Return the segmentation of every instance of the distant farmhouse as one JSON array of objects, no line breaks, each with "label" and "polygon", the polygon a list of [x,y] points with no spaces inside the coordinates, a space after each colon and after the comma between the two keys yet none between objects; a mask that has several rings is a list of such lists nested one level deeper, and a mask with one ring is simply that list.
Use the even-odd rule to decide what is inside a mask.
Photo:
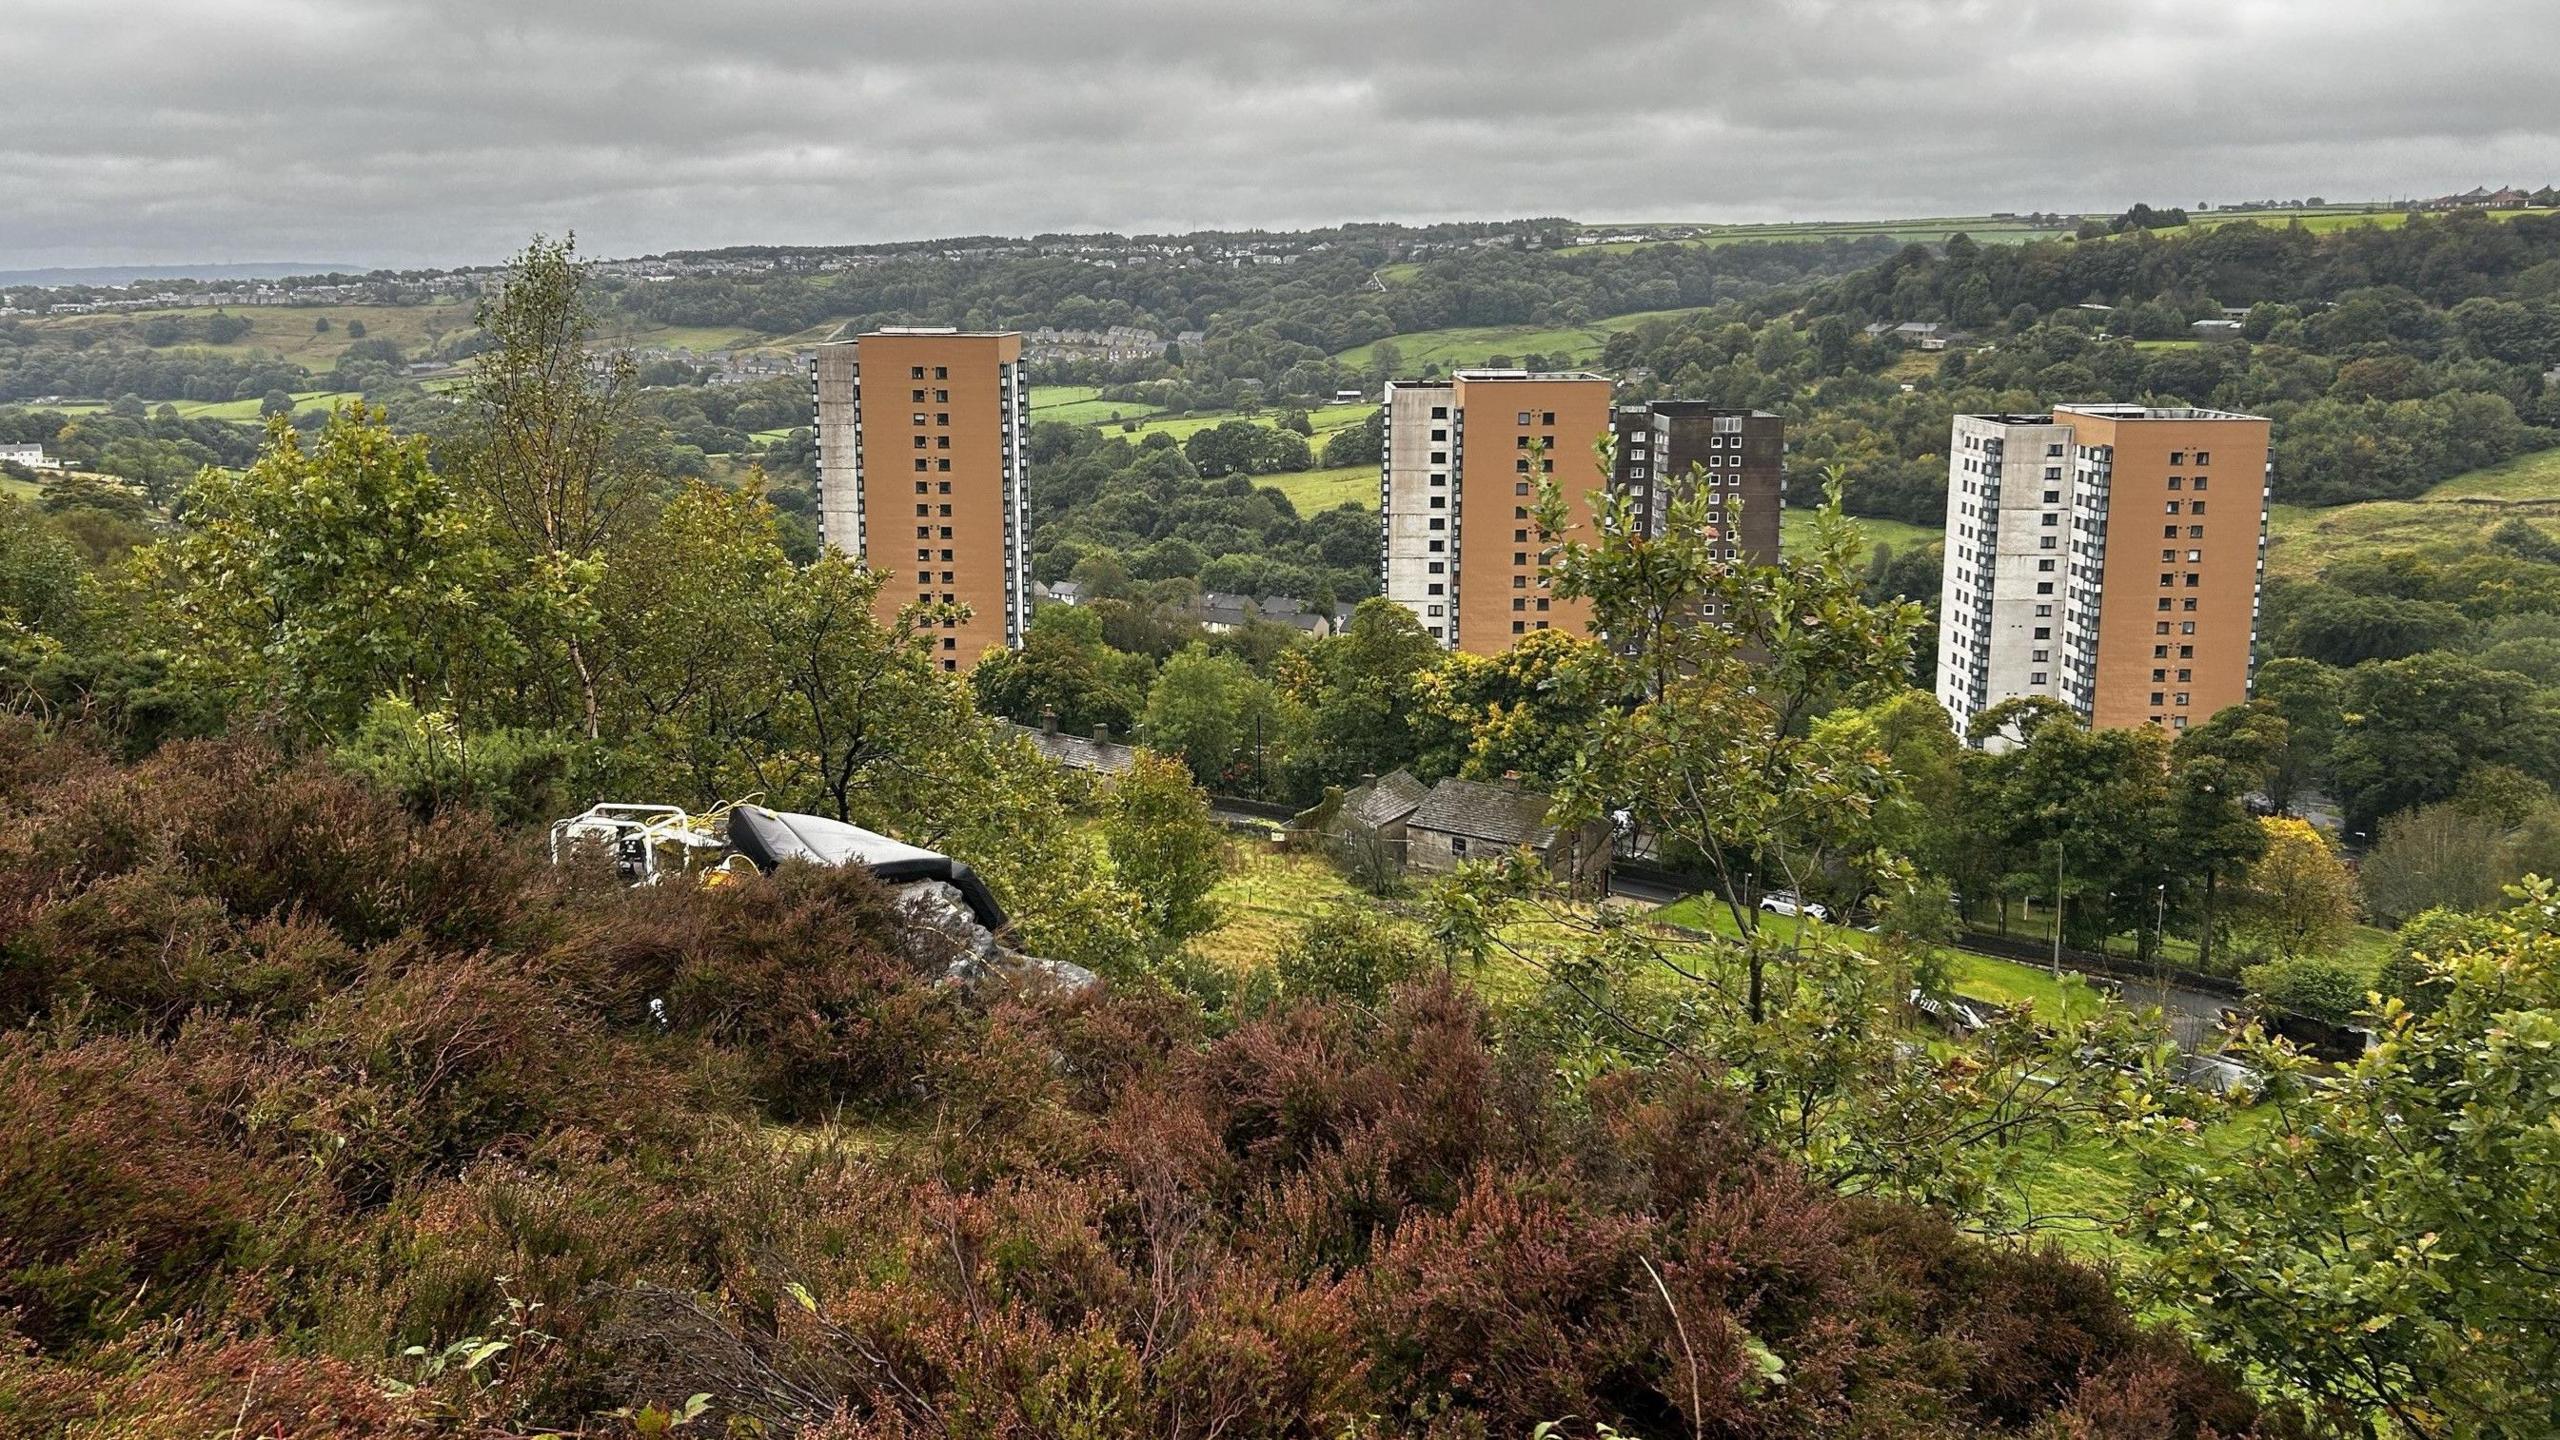
[{"label": "distant farmhouse", "polygon": [[1870,338],[1886,338],[1927,351],[1941,351],[1968,343],[1971,338],[1967,333],[1933,321],[1911,321],[1898,323],[1878,322],[1865,326],[1864,333]]},{"label": "distant farmhouse", "polygon": [[1398,868],[1445,874],[1465,861],[1496,859],[1527,847],[1558,880],[1590,894],[1605,890],[1614,836],[1598,822],[1563,829],[1547,820],[1554,801],[1511,777],[1492,783],[1450,778],[1428,787],[1401,768],[1333,797],[1297,817],[1296,828],[1323,835],[1355,872],[1391,872]]}]

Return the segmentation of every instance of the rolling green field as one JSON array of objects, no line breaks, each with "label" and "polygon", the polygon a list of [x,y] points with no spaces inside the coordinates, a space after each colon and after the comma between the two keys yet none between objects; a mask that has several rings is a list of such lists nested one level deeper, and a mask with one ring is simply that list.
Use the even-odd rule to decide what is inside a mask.
[{"label": "rolling green field", "polygon": [[[170,405],[181,418],[219,420],[254,424],[259,421],[263,397],[225,401],[146,401],[146,409],[155,413],[163,403]],[[352,402],[361,398],[361,393],[353,391],[306,391],[294,393],[296,413],[314,410],[324,411],[336,404]],[[97,400],[76,400],[44,405],[42,409],[66,415],[100,414],[109,409],[109,402]]]},{"label": "rolling green field", "polygon": [[1860,220],[1722,224],[1700,227],[1674,223],[1623,224],[1593,223],[1583,228],[1605,233],[1643,232],[1653,236],[1672,229],[1702,228],[1704,233],[1683,239],[1663,238],[1637,242],[1615,242],[1575,249],[1626,251],[1648,244],[1670,243],[1713,246],[1745,242],[1806,241],[1884,236],[1900,243],[1936,244],[1958,233],[1986,243],[2013,243],[2068,234],[2068,230],[2032,224],[2013,216],[1963,216]]},{"label": "rolling green field", "polygon": [[[1898,552],[1911,548],[1935,545],[1943,540],[1942,530],[1886,518],[1853,515],[1849,517],[1870,546],[1878,544],[1888,545]],[[1812,525],[1813,511],[1791,507],[1781,513],[1781,550],[1803,543]]]},{"label": "rolling green field", "polygon": [[[223,420],[253,423],[259,421],[262,399],[253,398],[221,402],[172,402],[183,418]],[[362,398],[360,391],[310,391],[293,394],[296,414],[313,410],[325,411],[336,405],[356,402]]]},{"label": "rolling green field", "polygon": [[2525,501],[2560,501],[2560,448],[2526,454],[2501,464],[2457,476],[2432,488],[2423,498],[2427,502],[2474,499]]},{"label": "rolling green field", "polygon": [[1516,357],[1534,352],[1576,364],[1596,361],[1610,336],[1656,319],[1675,320],[1701,312],[1696,308],[1678,308],[1608,317],[1580,327],[1496,326],[1456,327],[1391,336],[1341,352],[1335,358],[1345,365],[1362,369],[1373,363],[1378,345],[1393,344],[1400,353],[1402,365],[1412,371],[1433,363],[1445,370],[1464,365],[1481,365],[1494,355]]},{"label": "rolling green field", "polygon": [[[251,330],[221,346],[196,342],[170,347],[237,355],[260,351],[275,354],[319,372],[330,368],[356,338],[347,333],[350,323],[362,323],[366,339],[391,340],[413,355],[476,325],[477,302],[455,300],[415,306],[336,305],[330,306],[228,306],[220,312],[250,321]],[[769,347],[788,344],[738,327],[674,327],[614,323],[600,332],[597,340],[610,346],[666,347],[706,354],[725,350]],[[200,309],[173,309],[45,318],[25,322],[40,332],[137,330],[142,322],[159,315],[199,318],[216,312]],[[326,334],[316,330],[316,322],[324,317],[331,322]]]},{"label": "rolling green field", "polygon": [[[2192,216],[2188,225],[2162,228],[2151,233],[2165,237],[2233,224],[2248,223],[2283,227],[2298,223],[2313,233],[2330,233],[2365,226],[2389,230],[2405,226],[2411,213],[2404,209],[2339,206],[2300,210],[2247,211],[2243,210],[2205,212]],[[2494,219],[2507,220],[2523,215],[2547,215],[2559,212],[2549,209],[2528,209],[2487,211]]]},{"label": "rolling green field", "polygon": [[598,340],[609,347],[660,347],[686,350],[705,355],[721,351],[766,348],[773,343],[759,332],[731,327],[642,326],[617,324],[599,333]]},{"label": "rolling green field", "polygon": [[2560,448],[2531,454],[2449,479],[2412,501],[2370,501],[2322,509],[2278,503],[2270,507],[2270,541],[2267,564],[2270,577],[2309,578],[2336,554],[2442,543],[2476,542],[2498,524],[2515,517],[2537,523],[2560,538]]},{"label": "rolling green field", "polygon": [[1034,422],[1053,421],[1072,424],[1108,425],[1116,415],[1126,419],[1140,418],[1158,413],[1159,407],[1138,402],[1101,400],[1096,386],[1034,386],[1031,392],[1031,418]]},{"label": "rolling green field", "polygon": [[1379,467],[1369,464],[1330,469],[1257,477],[1256,486],[1277,490],[1287,497],[1299,515],[1304,516],[1349,502],[1373,511],[1378,507]]},{"label": "rolling green field", "polygon": [[1101,427],[1117,433],[1119,421],[1140,420],[1160,413],[1159,407],[1144,403],[1095,399],[1054,405],[1046,409],[1035,408],[1031,416],[1033,422],[1048,421]]},{"label": "rolling green field", "polygon": [[[476,306],[471,302],[453,301],[421,306],[236,306],[221,312],[251,321],[251,329],[228,344],[217,346],[194,342],[174,348],[238,355],[264,350],[318,371],[329,368],[355,339],[347,333],[350,322],[362,322],[366,339],[388,339],[413,352],[475,325]],[[199,319],[213,312],[196,308],[45,318],[24,322],[39,332],[119,331],[161,314]],[[326,334],[314,328],[321,317],[332,322]]]}]

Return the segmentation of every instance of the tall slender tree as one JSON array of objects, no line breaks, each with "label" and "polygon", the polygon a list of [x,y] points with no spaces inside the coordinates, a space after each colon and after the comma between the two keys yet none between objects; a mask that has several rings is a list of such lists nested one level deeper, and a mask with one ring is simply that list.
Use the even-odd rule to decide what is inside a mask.
[{"label": "tall slender tree", "polygon": [[460,424],[450,443],[458,473],[495,516],[499,532],[539,580],[570,600],[555,612],[571,618],[553,638],[574,687],[577,722],[590,737],[600,734],[602,722],[592,609],[581,603],[597,584],[600,560],[653,487],[631,425],[635,370],[627,354],[591,350],[598,325],[573,237],[555,243],[538,236],[515,258],[495,297],[483,305],[478,321],[494,344],[477,358],[466,390]]}]

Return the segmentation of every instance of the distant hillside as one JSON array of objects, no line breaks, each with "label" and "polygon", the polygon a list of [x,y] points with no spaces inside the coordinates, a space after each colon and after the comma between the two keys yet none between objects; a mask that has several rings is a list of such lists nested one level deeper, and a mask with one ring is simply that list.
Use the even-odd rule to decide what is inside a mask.
[{"label": "distant hillside", "polygon": [[368,267],[345,262],[277,261],[224,264],[184,263],[166,265],[63,267],[0,271],[0,285],[69,286],[119,286],[142,280],[191,279],[195,280],[274,279],[312,275],[364,273]]}]

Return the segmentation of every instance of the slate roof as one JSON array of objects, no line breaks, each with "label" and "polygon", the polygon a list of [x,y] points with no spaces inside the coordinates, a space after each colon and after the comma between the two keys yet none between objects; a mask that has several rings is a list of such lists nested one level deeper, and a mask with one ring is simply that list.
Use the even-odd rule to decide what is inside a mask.
[{"label": "slate roof", "polygon": [[1115,775],[1127,772],[1133,766],[1136,752],[1133,746],[1008,722],[1012,730],[1028,740],[1046,757],[1071,769]]},{"label": "slate roof", "polygon": [[1555,840],[1555,827],[1543,822],[1552,802],[1547,795],[1508,784],[1488,784],[1452,778],[1438,783],[1411,816],[1410,826],[1511,847],[1525,844],[1542,851]]},{"label": "slate roof", "polygon": [[1375,829],[1407,819],[1424,801],[1431,792],[1406,770],[1399,769],[1344,794],[1339,813],[1341,821]]}]

